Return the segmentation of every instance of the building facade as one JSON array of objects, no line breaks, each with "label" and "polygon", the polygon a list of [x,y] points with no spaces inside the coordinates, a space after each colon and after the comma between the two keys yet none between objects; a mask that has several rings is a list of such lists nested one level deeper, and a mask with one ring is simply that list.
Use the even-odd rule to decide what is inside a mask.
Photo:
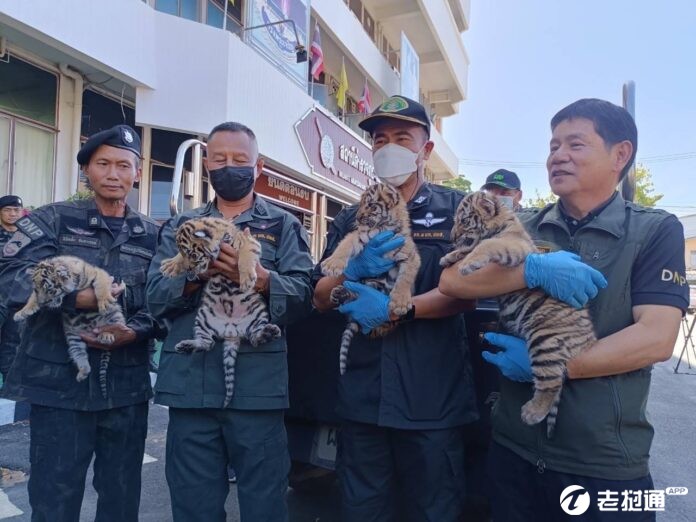
[{"label": "building facade", "polygon": [[[457,175],[457,160],[442,134],[442,119],[453,114],[466,95],[468,60],[460,35],[468,27],[469,0],[63,0],[54,3],[35,0],[0,0],[0,193],[18,193],[30,207],[67,198],[82,187],[75,154],[89,134],[126,122],[140,133],[143,144],[143,176],[128,203],[159,220],[168,219],[177,151],[184,140],[203,140],[215,124],[231,120],[245,123],[255,131],[267,166],[256,190],[298,216],[310,234],[314,256],[321,252],[328,223],[344,205],[354,203],[373,176],[369,138],[358,129],[359,103],[365,87],[369,90],[373,107],[387,97],[399,93],[418,98],[430,110],[435,148],[426,176],[437,182]],[[178,209],[192,208],[213,197],[196,147],[185,154]],[[324,72],[314,80],[301,51],[309,51],[317,26],[324,58]],[[339,109],[335,95],[344,71],[348,86],[345,106]]]}]

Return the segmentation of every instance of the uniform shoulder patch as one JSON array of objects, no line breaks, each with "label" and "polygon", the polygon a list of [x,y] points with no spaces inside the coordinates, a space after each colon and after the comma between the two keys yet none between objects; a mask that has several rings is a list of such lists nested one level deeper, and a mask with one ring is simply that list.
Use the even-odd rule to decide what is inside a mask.
[{"label": "uniform shoulder patch", "polygon": [[23,232],[33,240],[38,239],[44,236],[45,234],[40,225],[39,225],[29,216],[25,216],[16,222],[15,225]]},{"label": "uniform shoulder patch", "polygon": [[11,238],[3,247],[3,257],[14,257],[18,252],[31,243],[31,238],[22,232],[17,231]]}]

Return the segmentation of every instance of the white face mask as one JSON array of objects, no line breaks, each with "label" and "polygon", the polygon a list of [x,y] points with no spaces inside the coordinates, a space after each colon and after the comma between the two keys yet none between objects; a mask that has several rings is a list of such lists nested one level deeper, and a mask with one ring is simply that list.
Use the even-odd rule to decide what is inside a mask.
[{"label": "white face mask", "polygon": [[414,152],[400,145],[389,143],[382,147],[373,154],[373,158],[375,173],[381,180],[395,187],[401,186],[418,168],[417,161],[420,151]]},{"label": "white face mask", "polygon": [[499,201],[500,201],[502,205],[512,210],[514,210],[514,198],[511,196],[496,196]]}]

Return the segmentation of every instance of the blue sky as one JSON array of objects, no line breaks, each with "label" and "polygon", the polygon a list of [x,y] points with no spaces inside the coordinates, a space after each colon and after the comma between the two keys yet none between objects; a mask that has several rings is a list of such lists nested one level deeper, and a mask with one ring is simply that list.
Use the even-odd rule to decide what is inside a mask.
[{"label": "blue sky", "polygon": [[[459,105],[459,113],[445,120],[444,134],[457,156],[463,159],[463,172],[478,188],[488,174],[500,166],[515,170],[520,176],[526,195],[533,195],[536,188],[543,196],[549,193],[544,165],[550,137],[549,119],[562,107],[579,98],[596,96],[621,105],[623,82],[634,79],[636,85],[636,119],[639,131],[638,160],[650,169],[656,191],[665,195],[658,205],[678,214],[696,213],[696,2],[688,0],[642,1],[614,0],[585,0],[578,2],[550,0],[472,0],[470,29],[462,35],[470,60],[468,98]],[[667,162],[665,156],[692,153],[688,159]]]}]

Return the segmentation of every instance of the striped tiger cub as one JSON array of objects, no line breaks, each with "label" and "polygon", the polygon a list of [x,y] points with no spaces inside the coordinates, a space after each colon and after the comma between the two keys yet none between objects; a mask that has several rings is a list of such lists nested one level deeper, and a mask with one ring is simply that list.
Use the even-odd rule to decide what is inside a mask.
[{"label": "striped tiger cub", "polygon": [[282,330],[271,322],[264,297],[253,289],[256,283],[256,266],[260,257],[261,247],[257,240],[251,236],[249,229],[240,230],[232,223],[222,218],[202,217],[187,220],[178,227],[175,238],[179,253],[174,257],[163,261],[159,270],[165,277],[173,277],[185,272],[189,278],[194,278],[208,269],[210,263],[218,257],[223,242],[231,245],[238,252],[239,285],[220,273],[211,275],[205,284],[194,324],[194,339],[180,341],[175,348],[178,353],[207,352],[213,348],[215,340],[223,340],[223,360],[225,387],[224,407],[227,407],[233,397],[236,359],[241,341],[246,339],[254,348],[280,336]]},{"label": "striped tiger cub", "polygon": [[[537,424],[547,417],[547,437],[553,436],[563,384],[565,379],[567,361],[597,342],[589,312],[586,308],[578,310],[549,296],[541,291],[526,289],[499,296],[500,311],[499,322],[504,331],[527,341],[534,381],[534,396],[522,407],[522,420],[529,425]],[[513,267],[522,264],[528,254],[536,251],[532,240],[512,211],[503,205],[494,197],[484,192],[475,192],[463,198],[457,210],[451,235],[455,249],[442,258],[440,264],[446,267],[458,262],[461,275],[467,275],[490,263]]]},{"label": "striped tiger cub", "polygon": [[[399,316],[405,315],[412,308],[412,290],[420,265],[420,258],[410,234],[410,220],[406,204],[396,189],[387,184],[379,183],[368,187],[361,196],[356,216],[356,229],[344,237],[331,256],[321,263],[321,267],[323,275],[337,277],[342,275],[350,258],[360,253],[369,241],[380,232],[391,231],[405,238],[406,244],[384,255],[396,261],[394,267],[381,277],[364,279],[360,282],[390,296],[389,313]],[[339,364],[340,373],[344,374],[347,366],[349,346],[354,336],[359,330],[359,324],[350,321],[343,332],[340,349]],[[330,297],[332,304],[337,306],[355,299],[355,294],[340,284],[332,290]],[[369,337],[374,338],[383,337],[396,328],[396,323],[384,323],[370,332]]]},{"label": "striped tiger cub", "polygon": [[[91,371],[86,343],[81,339],[81,334],[91,334],[94,329],[116,324],[125,325],[125,319],[121,307],[112,293],[113,278],[104,270],[73,256],[57,256],[39,262],[32,270],[33,290],[25,306],[14,315],[14,320],[19,322],[33,315],[42,308],[59,309],[66,295],[92,287],[98,303],[98,310],[94,311],[62,311],[62,320],[64,332],[68,346],[68,355],[78,369],[76,380],[80,382],[87,378]],[[107,375],[111,352],[103,350],[100,355],[99,380],[102,397],[107,398]],[[114,335],[108,332],[103,332],[96,337],[100,343],[108,345],[114,343]]]}]

